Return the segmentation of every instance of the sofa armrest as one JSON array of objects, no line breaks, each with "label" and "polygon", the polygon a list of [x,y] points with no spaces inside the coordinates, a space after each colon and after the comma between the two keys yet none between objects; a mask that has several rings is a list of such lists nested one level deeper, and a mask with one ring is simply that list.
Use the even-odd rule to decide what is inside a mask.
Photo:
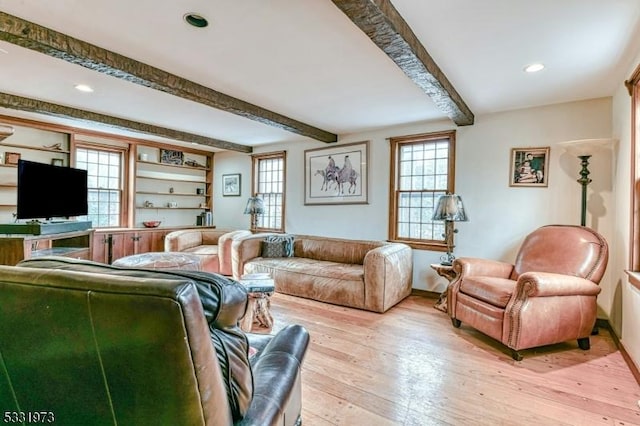
[{"label": "sofa armrest", "polygon": [[261,255],[261,243],[266,236],[271,235],[278,235],[275,233],[258,233],[232,239],[231,246],[231,274],[234,279],[240,279],[244,272],[244,263]]},{"label": "sofa armrest", "polygon": [[219,237],[218,243],[218,251],[219,269],[219,273],[226,276],[232,276],[232,242],[236,239],[253,235],[247,230],[237,230],[235,231],[228,232]]},{"label": "sofa armrest", "polygon": [[365,309],[382,313],[409,295],[412,287],[413,265],[412,250],[408,245],[401,243],[390,243],[371,250],[365,255],[363,264],[364,268],[365,298]]},{"label": "sofa armrest", "polygon": [[[299,325],[289,325],[276,334],[262,350],[256,355],[258,359],[253,363],[254,390],[252,402],[246,415],[238,424],[243,426],[284,425],[294,425],[301,413],[301,367],[309,342],[309,335],[306,329]],[[259,340],[258,347],[264,342],[264,337],[256,336]],[[247,334],[251,345],[254,336]]]},{"label": "sofa armrest", "polygon": [[184,250],[202,245],[202,235],[200,230],[180,230],[178,231],[172,231],[165,236],[165,252],[179,252]]}]

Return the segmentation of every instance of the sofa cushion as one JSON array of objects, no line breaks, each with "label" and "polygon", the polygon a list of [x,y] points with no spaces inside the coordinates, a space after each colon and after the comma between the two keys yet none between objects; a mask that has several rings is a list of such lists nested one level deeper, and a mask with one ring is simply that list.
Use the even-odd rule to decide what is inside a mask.
[{"label": "sofa cushion", "polygon": [[283,245],[284,252],[284,256],[262,256],[265,257],[290,257],[294,255],[294,235],[284,234],[282,235],[270,235],[265,238],[264,242],[272,242],[276,243],[281,242]]},{"label": "sofa cushion", "polygon": [[216,245],[199,245],[182,251],[186,252],[199,255],[206,255],[208,256],[213,255],[217,255],[218,253],[218,246]]},{"label": "sofa cushion", "polygon": [[285,247],[287,243],[284,241],[261,241],[261,257],[266,258],[280,258],[286,256],[286,247]]},{"label": "sofa cushion", "polygon": [[465,278],[462,282],[460,288],[460,292],[468,295],[500,308],[506,308],[507,305],[515,289],[516,281],[501,278],[478,276],[471,276]]}]

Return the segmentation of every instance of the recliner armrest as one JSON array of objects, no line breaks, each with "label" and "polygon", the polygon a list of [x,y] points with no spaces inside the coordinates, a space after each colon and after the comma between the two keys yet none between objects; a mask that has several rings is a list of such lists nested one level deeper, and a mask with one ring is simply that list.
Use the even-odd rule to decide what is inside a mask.
[{"label": "recliner armrest", "polygon": [[[299,325],[289,325],[276,334],[262,350],[256,355],[257,361],[253,362],[254,392],[252,401],[248,411],[244,418],[236,424],[247,426],[252,425],[257,426],[281,424],[294,426],[301,411],[301,387],[300,372],[302,364],[309,342],[309,335],[306,329]],[[258,339],[257,347],[264,343],[264,337],[247,334],[250,344],[254,338]]]},{"label": "recliner armrest", "polygon": [[488,259],[463,257],[455,259],[453,266],[458,276],[487,276],[503,278],[509,278],[513,270],[514,266],[509,263]]},{"label": "recliner armrest", "polygon": [[598,295],[602,289],[592,281],[579,277],[553,273],[539,272],[525,272],[518,279],[514,296],[525,295],[528,297],[570,296],[578,295],[593,296]]}]

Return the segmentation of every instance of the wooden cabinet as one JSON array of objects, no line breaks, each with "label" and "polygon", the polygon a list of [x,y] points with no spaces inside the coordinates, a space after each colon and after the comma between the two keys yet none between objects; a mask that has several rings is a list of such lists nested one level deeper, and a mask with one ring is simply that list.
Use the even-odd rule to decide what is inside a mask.
[{"label": "wooden cabinet", "polygon": [[69,232],[64,233],[43,235],[19,234],[6,234],[0,237],[0,264],[7,265],[15,265],[22,260],[48,255],[52,255],[70,257],[81,259],[90,259],[93,257],[92,246],[94,239],[93,230]]},{"label": "wooden cabinet", "polygon": [[99,262],[109,264],[118,259],[130,255],[151,252],[160,252],[164,251],[164,238],[168,233],[182,228],[124,228],[120,229],[105,229],[96,231],[93,239],[94,241],[93,260]]}]

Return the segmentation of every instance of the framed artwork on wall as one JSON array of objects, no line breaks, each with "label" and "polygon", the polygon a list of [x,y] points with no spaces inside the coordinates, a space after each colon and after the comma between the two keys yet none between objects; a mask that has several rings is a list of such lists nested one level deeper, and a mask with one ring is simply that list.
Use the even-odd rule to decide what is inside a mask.
[{"label": "framed artwork on wall", "polygon": [[533,147],[531,148],[512,148],[511,153],[510,182],[510,186],[515,187],[548,187],[548,182],[549,160],[550,147]]},{"label": "framed artwork on wall", "polygon": [[183,165],[184,159],[183,152],[176,150],[164,149],[160,148],[160,163],[168,164]]},{"label": "framed artwork on wall", "polygon": [[304,155],[305,166],[304,205],[352,204],[368,204],[368,153],[369,141],[354,143],[334,146],[327,148],[321,148],[305,150]]},{"label": "framed artwork on wall", "polygon": [[241,196],[241,174],[237,173],[235,174],[226,174],[222,175],[222,196]]},{"label": "framed artwork on wall", "polygon": [[5,163],[9,165],[17,165],[21,157],[21,153],[9,152],[5,152]]}]

